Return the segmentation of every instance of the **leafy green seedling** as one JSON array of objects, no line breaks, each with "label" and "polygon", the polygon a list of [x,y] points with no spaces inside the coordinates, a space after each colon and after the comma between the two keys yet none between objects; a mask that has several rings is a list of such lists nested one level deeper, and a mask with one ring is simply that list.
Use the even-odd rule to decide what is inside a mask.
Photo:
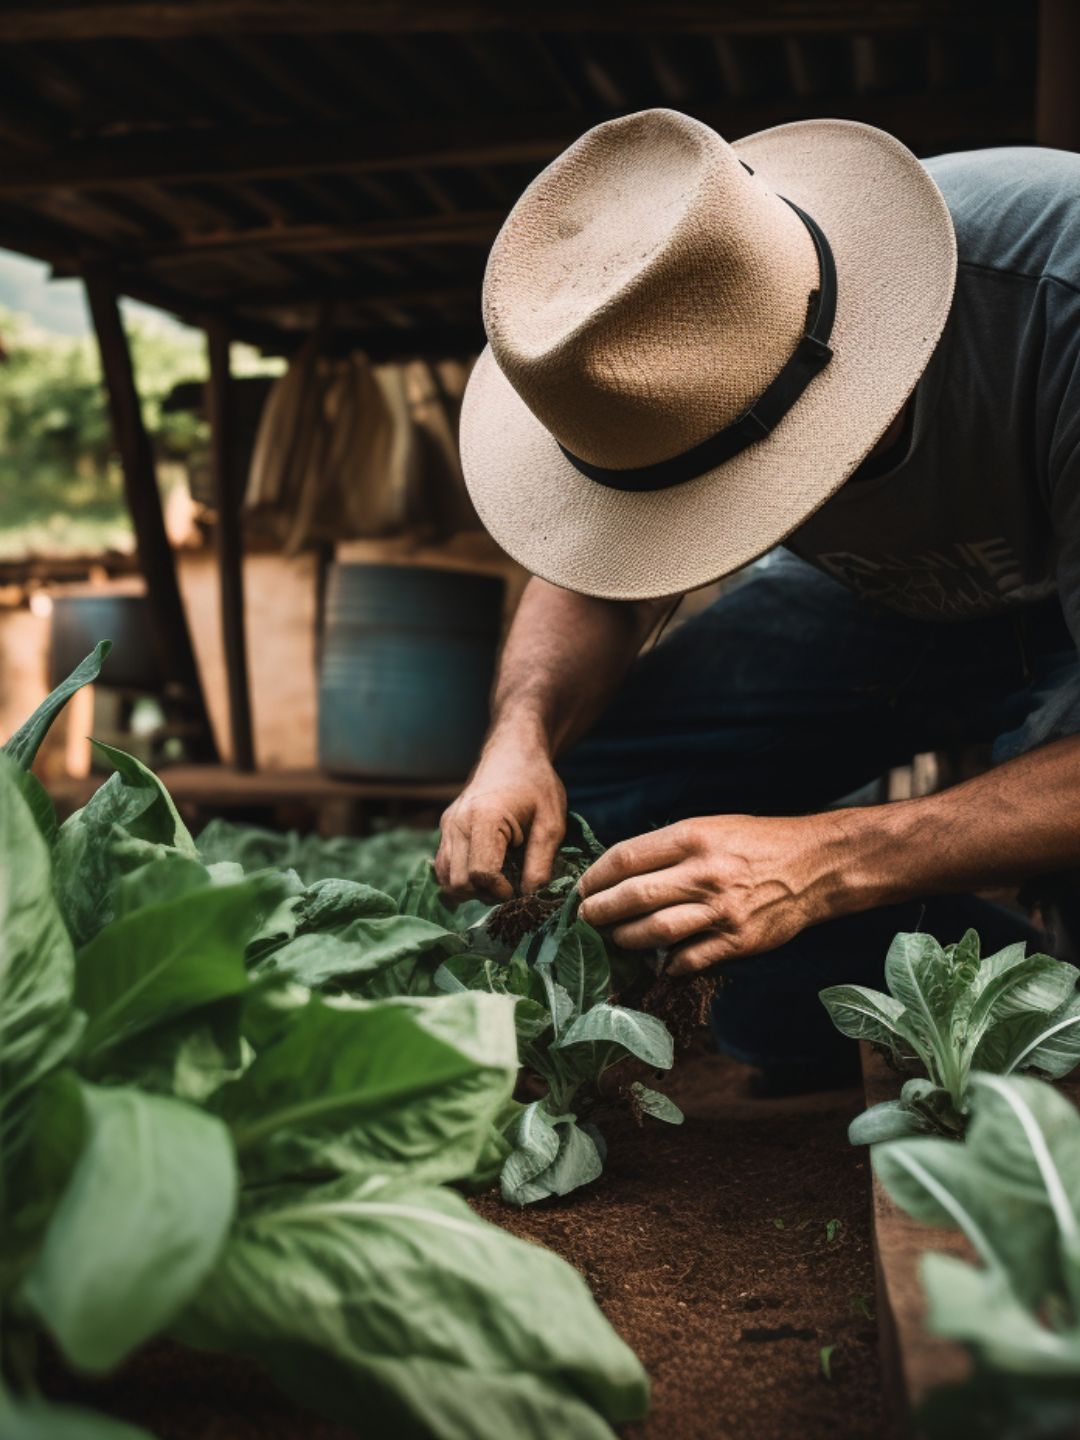
[{"label": "leafy green seedling", "polygon": [[842,1227],[842,1221],[834,1218],[829,1220],[825,1226],[827,1242],[832,1243],[836,1238]]},{"label": "leafy green seedling", "polygon": [[819,1352],[819,1360],[821,1372],[825,1380],[831,1382],[832,1378],[832,1357],[836,1349],[836,1345],[828,1345],[821,1348]]},{"label": "leafy green seedling", "polygon": [[1006,1075],[1028,1069],[1058,1079],[1080,1063],[1080,969],[1043,954],[1026,955],[1024,943],[1014,944],[991,956],[981,957],[979,936],[970,929],[959,942],[944,947],[925,933],[900,933],[893,941],[884,965],[888,994],[853,985],[834,986],[819,994],[835,1025],[845,1034],[880,1047],[899,1071],[923,1071],[904,1083],[900,1099],[874,1106],[855,1119],[848,1130],[851,1143],[876,1143],[922,1133],[938,1133],[955,1139],[963,1133],[968,1119],[970,1076],[977,1070]]}]

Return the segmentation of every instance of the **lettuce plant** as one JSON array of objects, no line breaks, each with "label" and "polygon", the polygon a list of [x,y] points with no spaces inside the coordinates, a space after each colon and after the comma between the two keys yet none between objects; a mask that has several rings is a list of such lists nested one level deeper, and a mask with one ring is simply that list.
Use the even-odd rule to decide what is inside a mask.
[{"label": "lettuce plant", "polygon": [[[427,921],[398,915],[390,897],[356,881],[304,884],[298,875],[202,859],[162,784],[131,756],[100,746],[115,772],[61,827],[27,767],[59,702],[54,696],[0,755],[0,1396],[0,1433],[12,1440],[135,1440],[143,1433],[97,1414],[37,1399],[34,1352],[43,1333],[75,1370],[107,1372],[154,1335],[254,1356],[301,1402],[365,1431],[458,1440],[574,1434],[598,1440],[645,1411],[648,1385],[640,1365],[603,1319],[579,1276],[555,1256],[480,1220],[448,1183],[472,1177],[487,1163],[518,1072],[513,999],[473,989],[454,993],[321,994],[297,977],[331,969],[336,944],[365,950],[373,974],[460,952],[466,942]],[[303,963],[275,969],[268,960],[290,945],[304,948]],[[92,680],[102,649],[75,676]]]},{"label": "lettuce plant", "polygon": [[[489,1178],[496,1161],[503,1198],[518,1205],[569,1192],[599,1177],[606,1147],[593,1118],[607,1089],[620,1092],[636,1114],[679,1124],[683,1117],[674,1102],[637,1079],[620,1086],[604,1078],[620,1062],[633,1059],[655,1071],[670,1069],[674,1059],[673,1039],[661,1018],[615,1003],[613,996],[640,975],[655,978],[647,960],[609,951],[599,933],[578,918],[577,881],[602,850],[583,819],[571,815],[567,838],[558,855],[551,883],[537,894],[494,907],[475,901],[451,908],[444,903],[429,859],[421,856],[403,883],[398,875],[398,899],[347,880],[325,880],[295,890],[270,918],[248,952],[256,975],[287,975],[323,990],[366,998],[478,991],[512,998],[520,1062],[546,1092],[524,1107],[512,1102],[502,1109],[477,1179]],[[216,827],[207,854],[222,855],[222,831]]]},{"label": "lettuce plant", "polygon": [[848,1133],[852,1143],[874,1143],[907,1135],[937,1132],[954,1138],[962,1134],[968,1117],[970,1076],[975,1069],[1005,1075],[1028,1069],[1058,1079],[1080,1063],[1080,970],[1044,954],[1026,955],[1024,943],[1012,945],[992,956],[981,958],[978,934],[970,929],[958,943],[943,947],[926,933],[899,933],[891,945],[884,968],[888,994],[855,985],[834,986],[819,995],[835,1024],[844,1034],[876,1045],[900,1071],[921,1068],[925,1074],[907,1079],[898,1100],[875,1105],[854,1120]]},{"label": "lettuce plant", "polygon": [[896,1203],[920,1222],[964,1231],[979,1264],[941,1253],[926,1253],[921,1268],[930,1331],[968,1346],[976,1363],[975,1382],[936,1399],[932,1408],[938,1427],[953,1425],[948,1432],[997,1436],[1074,1435],[1080,1425],[1080,1115],[1070,1100],[1036,1079],[977,1074],[971,1080],[973,1117],[963,1146],[933,1136],[905,1139],[874,1147],[873,1169]]}]

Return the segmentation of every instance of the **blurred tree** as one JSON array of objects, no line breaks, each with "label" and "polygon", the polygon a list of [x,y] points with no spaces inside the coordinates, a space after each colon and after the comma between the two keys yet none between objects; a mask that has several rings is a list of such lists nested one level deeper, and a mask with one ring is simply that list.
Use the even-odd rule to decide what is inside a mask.
[{"label": "blurred tree", "polygon": [[[73,337],[44,332],[28,316],[0,309],[0,558],[29,552],[97,551],[107,548],[131,549],[133,542],[123,494],[119,462],[112,450],[111,432],[96,343],[92,336]],[[127,321],[146,423],[155,445],[163,489],[185,481],[188,467],[202,462],[207,440],[205,422],[189,411],[163,409],[164,400],[179,381],[202,381],[207,374],[203,335],[165,322],[157,324],[141,318]],[[280,368],[239,346],[238,373]]]}]

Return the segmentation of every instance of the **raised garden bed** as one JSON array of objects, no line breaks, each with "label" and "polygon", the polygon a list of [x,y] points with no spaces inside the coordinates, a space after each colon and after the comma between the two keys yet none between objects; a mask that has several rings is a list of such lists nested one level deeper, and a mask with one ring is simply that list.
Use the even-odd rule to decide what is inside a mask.
[{"label": "raised garden bed", "polygon": [[[925,1327],[926,1301],[919,1273],[921,1260],[927,1252],[940,1252],[978,1263],[972,1247],[960,1231],[941,1229],[917,1222],[895,1204],[876,1175],[872,1179],[872,1222],[877,1292],[877,1309],[882,1351],[882,1382],[885,1408],[895,1435],[918,1434],[917,1411],[937,1389],[967,1380],[972,1372],[972,1358],[961,1344],[930,1334]],[[861,1048],[866,1107],[898,1099],[902,1080],[877,1050],[864,1043]],[[1080,1103],[1080,1083],[1070,1076],[1056,1085],[1076,1103]]]},{"label": "raised garden bed", "polygon": [[[872,1216],[878,1320],[881,1337],[882,1373],[886,1410],[897,1434],[903,1433],[908,1418],[935,1387],[967,1378],[971,1361],[961,1346],[927,1334],[923,1324],[925,1304],[918,1272],[921,1255],[930,1248],[972,1259],[971,1248],[962,1233],[926,1227],[912,1219],[891,1200],[878,1178],[872,1177]],[[866,1107],[899,1098],[902,1079],[870,1045],[860,1046]]]}]

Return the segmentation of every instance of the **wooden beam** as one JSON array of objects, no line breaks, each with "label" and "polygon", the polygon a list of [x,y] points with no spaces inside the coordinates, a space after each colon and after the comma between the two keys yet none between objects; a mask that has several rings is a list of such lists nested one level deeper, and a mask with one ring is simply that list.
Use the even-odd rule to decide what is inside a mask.
[{"label": "wooden beam", "polygon": [[252,771],[255,767],[245,626],[245,608],[241,514],[243,477],[237,473],[237,444],[230,359],[230,337],[224,324],[215,320],[206,328],[209,369],[207,407],[210,430],[211,470],[216,513],[216,540],[220,593],[220,613],[228,692],[232,763],[239,771]]},{"label": "wooden beam", "polygon": [[114,289],[106,278],[93,273],[85,278],[86,292],[100,350],[115,443],[121,457],[126,498],[134,526],[141,569],[146,581],[148,604],[158,657],[166,684],[166,702],[180,719],[192,722],[197,729],[190,743],[193,759],[216,760],[216,750],[177,580],[173,554],[164,525],[152,446],[144,425],[131,356]]},{"label": "wooden beam", "polygon": [[427,286],[417,279],[404,283],[383,281],[375,277],[362,280],[347,279],[295,284],[290,287],[224,291],[214,300],[236,311],[269,312],[294,309],[331,301],[377,307],[426,305],[447,306],[474,306],[478,311],[481,297],[481,277],[478,272],[472,282],[449,283],[434,276]]},{"label": "wooden beam", "polygon": [[[389,171],[523,163],[545,163],[591,126],[612,116],[567,109],[537,114],[464,117],[437,123],[412,121],[375,126],[269,126],[156,132],[66,144],[28,160],[16,156],[0,164],[0,195],[30,195],[58,187],[71,191],[120,189],[145,184],[228,183],[338,173],[362,175]],[[995,138],[1030,137],[1030,111],[1024,95],[987,86],[953,94],[827,95],[760,102],[738,101],[722,105],[685,106],[694,115],[731,137],[810,115],[858,119],[898,133],[912,147],[922,142],[964,143],[992,133]]]},{"label": "wooden beam", "polygon": [[604,118],[567,110],[527,115],[490,115],[454,118],[441,123],[410,121],[377,125],[260,126],[247,128],[209,128],[143,133],[70,143],[31,158],[9,157],[0,169],[0,194],[32,193],[58,186],[70,190],[116,188],[144,183],[194,183],[221,180],[277,179],[340,172],[362,174],[416,168],[438,168],[546,160],[593,123]]},{"label": "wooden beam", "polygon": [[[390,249],[405,245],[490,245],[505,216],[499,211],[487,211],[352,223],[294,223],[238,229],[193,232],[170,241],[136,246],[113,246],[109,253],[113,264],[120,266],[147,265],[175,267],[217,256],[236,255],[255,250],[271,252],[331,252],[337,250]],[[58,273],[82,269],[81,257],[73,256],[66,267],[61,263],[55,267]]]},{"label": "wooden beam", "polygon": [[844,32],[1003,24],[1022,29],[1031,23],[1026,0],[838,0],[733,0],[518,0],[511,6],[504,0],[279,0],[75,0],[18,0],[6,8],[0,41],[61,41],[123,37],[158,40],[203,35],[457,32],[482,30],[718,32],[745,34]]}]

